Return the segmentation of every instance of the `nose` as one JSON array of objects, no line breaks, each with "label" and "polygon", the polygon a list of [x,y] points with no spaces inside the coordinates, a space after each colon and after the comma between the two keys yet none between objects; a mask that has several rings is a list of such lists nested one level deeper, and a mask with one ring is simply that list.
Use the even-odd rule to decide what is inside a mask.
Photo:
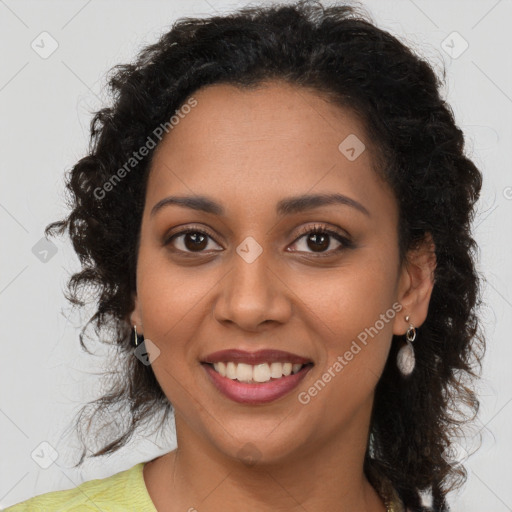
[{"label": "nose", "polygon": [[224,277],[219,284],[220,292],[214,306],[213,316],[219,323],[236,325],[241,329],[246,331],[257,332],[273,324],[284,324],[289,320],[292,310],[290,290],[284,281],[278,274],[277,270],[270,267],[270,262],[264,252],[254,260],[250,262],[237,254],[234,255],[234,261],[230,263],[231,269]]}]

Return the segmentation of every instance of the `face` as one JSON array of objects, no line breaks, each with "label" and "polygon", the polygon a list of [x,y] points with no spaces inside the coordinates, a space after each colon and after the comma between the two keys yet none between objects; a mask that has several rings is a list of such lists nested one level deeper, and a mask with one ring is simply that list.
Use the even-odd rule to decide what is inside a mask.
[{"label": "face", "polygon": [[[275,461],[313,450],[344,435],[367,430],[374,389],[385,364],[393,333],[408,327],[398,309],[408,277],[399,260],[397,203],[392,192],[372,168],[371,144],[357,118],[311,91],[272,81],[250,92],[226,85],[212,85],[194,93],[197,104],[177,123],[157,147],[149,177],[138,253],[136,306],[130,320],[160,351],[151,365],[161,387],[175,409],[178,443],[200,439],[218,452],[238,458],[246,446],[256,446],[260,459]],[[227,348],[251,352],[275,348],[310,360],[293,390],[267,402],[241,402],[227,396],[216,387],[205,362],[210,354]],[[182,198],[204,196],[218,205],[202,210],[203,204],[188,205],[165,199],[172,196]],[[303,195],[338,195],[339,201],[290,201]]]}]

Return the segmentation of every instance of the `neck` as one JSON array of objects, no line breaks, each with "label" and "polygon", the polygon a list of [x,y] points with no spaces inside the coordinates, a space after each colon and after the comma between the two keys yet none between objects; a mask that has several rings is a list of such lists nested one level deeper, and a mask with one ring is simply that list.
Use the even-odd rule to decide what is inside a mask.
[{"label": "neck", "polygon": [[342,435],[332,437],[330,443],[321,445],[304,442],[300,452],[289,454],[279,460],[263,461],[264,456],[254,462],[245,462],[221,452],[203,436],[196,434],[176,415],[176,427],[178,434],[178,448],[160,458],[160,481],[158,494],[149,492],[159,511],[190,510],[232,512],[242,510],[250,512],[265,510],[295,512],[330,510],[335,511],[357,510],[361,512],[385,512],[385,505],[362,471],[367,438],[367,430],[361,428],[361,421],[354,421]]}]

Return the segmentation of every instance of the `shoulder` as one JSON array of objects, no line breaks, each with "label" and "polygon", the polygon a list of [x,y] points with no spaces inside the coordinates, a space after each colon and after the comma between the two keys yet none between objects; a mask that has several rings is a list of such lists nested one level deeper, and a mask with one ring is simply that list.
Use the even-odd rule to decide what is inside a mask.
[{"label": "shoulder", "polygon": [[145,463],[141,462],[128,469],[102,479],[96,479],[85,482],[74,488],[66,490],[48,492],[34,497],[7,508],[4,512],[96,512],[100,511],[105,512],[157,512],[145,485],[142,471]]}]

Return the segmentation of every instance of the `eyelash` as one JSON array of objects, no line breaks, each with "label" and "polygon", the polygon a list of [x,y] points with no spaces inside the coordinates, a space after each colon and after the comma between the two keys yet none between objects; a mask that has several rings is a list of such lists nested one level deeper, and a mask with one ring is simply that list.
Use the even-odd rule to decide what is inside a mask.
[{"label": "eyelash", "polygon": [[[316,226],[303,228],[295,239],[292,245],[306,235],[317,234],[322,234],[330,236],[336,239],[341,244],[340,247],[324,252],[314,253],[316,252],[308,252],[316,257],[321,257],[330,256],[335,253],[341,252],[342,250],[355,247],[352,241],[338,232],[321,225],[314,225]],[[169,237],[164,241],[164,245],[169,245],[177,238],[191,233],[204,235],[215,241],[214,237],[207,231],[202,228],[191,227],[176,233]],[[175,251],[188,255],[200,254],[206,251],[183,251],[179,249]]]}]

